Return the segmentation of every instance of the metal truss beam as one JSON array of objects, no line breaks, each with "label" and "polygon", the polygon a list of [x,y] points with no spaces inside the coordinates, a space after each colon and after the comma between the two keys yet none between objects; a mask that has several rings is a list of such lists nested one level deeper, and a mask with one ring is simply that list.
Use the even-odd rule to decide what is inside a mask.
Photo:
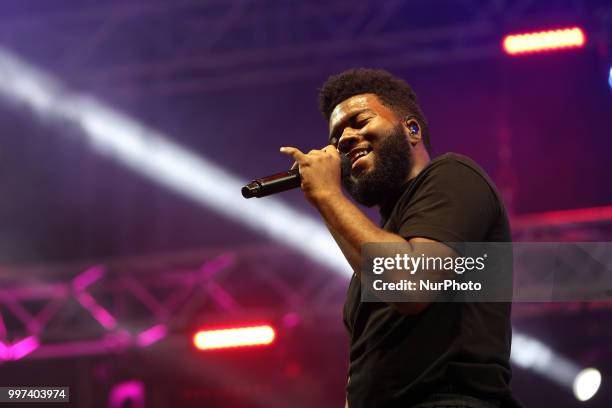
[{"label": "metal truss beam", "polygon": [[294,325],[302,319],[334,320],[334,325],[340,326],[340,312],[347,283],[345,279],[301,258],[292,252],[275,247],[258,247],[227,251],[169,255],[112,261],[87,265],[65,265],[37,268],[11,268],[2,270],[0,297],[0,361],[15,360],[25,357],[42,358],[110,352],[132,347],[145,347],[179,332],[191,331],[202,325],[237,323],[266,319],[279,325]]},{"label": "metal truss beam", "polygon": [[[169,254],[92,263],[35,267],[3,267],[0,277],[0,361],[15,360],[23,358],[44,358],[117,352],[133,347],[147,347],[163,338],[169,340],[193,330],[199,326],[267,319],[281,325],[293,325],[302,320],[313,320],[331,327],[341,327],[340,313],[344,300],[347,283],[345,279],[299,257],[288,250],[270,246]],[[585,241],[602,240],[612,224],[609,207],[521,216],[514,219],[515,239],[521,241]],[[573,302],[560,304],[515,304],[514,319],[527,319],[544,315],[576,316],[583,312],[609,310],[612,306],[609,302]]]},{"label": "metal truss beam", "polygon": [[[54,69],[72,78],[80,85],[112,87],[123,93],[184,93],[249,86],[273,81],[289,82],[311,78],[354,65],[378,65],[392,69],[495,57],[500,54],[499,41],[504,27],[542,10],[540,2],[521,0],[454,1],[448,0],[421,1],[391,0],[383,3],[373,0],[357,2],[345,1],[232,0],[224,1],[198,1],[185,0],[174,2],[149,2],[113,3],[102,7],[50,13],[41,16],[13,18],[0,24],[0,42],[20,46],[31,44],[30,52],[51,60]],[[566,9],[591,23],[597,45],[610,43],[610,8],[600,1],[558,1],[548,6],[550,12]]]}]

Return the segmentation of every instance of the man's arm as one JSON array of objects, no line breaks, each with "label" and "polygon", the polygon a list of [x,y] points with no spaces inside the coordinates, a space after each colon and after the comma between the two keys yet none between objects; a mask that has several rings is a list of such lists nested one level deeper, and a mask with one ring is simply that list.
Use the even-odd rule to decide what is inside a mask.
[{"label": "man's arm", "polygon": [[[456,257],[457,253],[446,245],[437,241],[421,237],[415,237],[407,240],[400,236],[384,230],[375,225],[371,220],[343,195],[320,201],[317,207],[332,235],[357,276],[361,280],[361,249],[363,244],[370,243],[407,243],[405,253],[411,257],[416,257],[422,254],[426,256],[439,258]],[[422,312],[429,304],[434,293],[420,293],[419,301],[401,302],[387,302],[401,313],[410,315]],[[436,271],[426,271],[432,278],[442,279],[445,273]],[[402,277],[403,272],[397,272],[395,278],[390,278],[390,281],[399,281]],[[392,252],[388,256],[394,256],[396,252]],[[431,299],[422,299],[427,295]]]},{"label": "man's arm", "polygon": [[[287,147],[280,150],[290,155],[299,163],[302,182],[302,188],[308,201],[319,211],[327,226],[356,275],[361,279],[361,246],[367,243],[408,243],[408,256],[415,254],[414,244],[424,242],[428,243],[424,256],[456,256],[455,252],[444,244],[425,238],[413,238],[407,241],[401,236],[384,230],[373,223],[363,212],[344,196],[340,186],[340,157],[334,146],[329,146],[323,150],[313,150],[307,155],[294,148]],[[424,310],[430,302],[402,302],[390,304],[398,311],[405,314],[417,314]]]}]

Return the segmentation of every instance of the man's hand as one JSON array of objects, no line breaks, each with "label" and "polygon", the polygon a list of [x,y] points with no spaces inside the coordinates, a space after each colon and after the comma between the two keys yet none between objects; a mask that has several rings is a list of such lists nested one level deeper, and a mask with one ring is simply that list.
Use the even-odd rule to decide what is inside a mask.
[{"label": "man's hand", "polygon": [[[341,192],[341,158],[334,146],[330,145],[321,150],[314,150],[306,154],[293,147],[283,147],[280,151],[293,157],[299,166],[302,183],[302,189],[306,197],[318,210],[339,247],[359,279],[361,279],[361,247],[367,243],[406,243],[407,241],[401,236],[384,230],[375,224]],[[429,303],[421,300],[413,302],[397,303],[389,303],[401,313],[411,315],[421,313]],[[430,242],[432,246],[435,241],[424,238],[413,237],[408,242],[411,246],[418,242]],[[449,249],[443,243],[437,243],[443,247]],[[411,251],[417,254],[422,252]]]},{"label": "man's hand", "polygon": [[323,200],[329,199],[337,195],[342,195],[341,185],[340,181],[341,175],[341,160],[340,155],[334,145],[329,145],[320,150],[312,150],[306,155],[298,149],[293,147],[281,147],[280,151],[288,155],[292,156],[299,166],[301,181],[301,187],[307,200],[316,207]]}]

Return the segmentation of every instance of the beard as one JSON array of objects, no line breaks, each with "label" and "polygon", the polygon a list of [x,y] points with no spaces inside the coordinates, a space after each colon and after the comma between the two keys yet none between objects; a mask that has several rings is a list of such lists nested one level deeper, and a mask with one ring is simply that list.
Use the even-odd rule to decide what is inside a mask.
[{"label": "beard", "polygon": [[342,185],[357,202],[368,207],[381,204],[390,196],[396,193],[399,188],[406,182],[412,166],[411,148],[401,124],[398,124],[385,135],[375,152],[372,169],[355,177],[351,175],[351,162],[347,155],[342,155]]}]

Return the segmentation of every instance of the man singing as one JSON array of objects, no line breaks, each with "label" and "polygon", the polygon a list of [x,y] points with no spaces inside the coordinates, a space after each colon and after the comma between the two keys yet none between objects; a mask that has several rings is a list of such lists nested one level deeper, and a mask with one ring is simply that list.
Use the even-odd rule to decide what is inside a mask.
[{"label": "man singing", "polygon": [[[518,405],[512,397],[509,384],[511,376],[509,360],[511,338],[510,303],[459,302],[361,302],[361,246],[367,243],[407,243],[409,248],[425,243],[437,255],[456,257],[458,253],[444,242],[507,242],[511,240],[506,210],[492,181],[474,162],[463,156],[450,153],[431,159],[428,125],[411,87],[405,82],[382,70],[354,69],[329,78],[320,91],[320,109],[329,123],[329,146],[306,154],[293,147],[283,147],[280,151],[293,157],[299,166],[302,189],[306,198],[319,212],[354,272],[349,288],[344,309],[344,321],[350,335],[350,359],[347,389],[347,403],[350,408],[373,407],[510,407]],[[358,204],[380,208],[380,226],[376,225],[343,194],[342,184]]]}]

